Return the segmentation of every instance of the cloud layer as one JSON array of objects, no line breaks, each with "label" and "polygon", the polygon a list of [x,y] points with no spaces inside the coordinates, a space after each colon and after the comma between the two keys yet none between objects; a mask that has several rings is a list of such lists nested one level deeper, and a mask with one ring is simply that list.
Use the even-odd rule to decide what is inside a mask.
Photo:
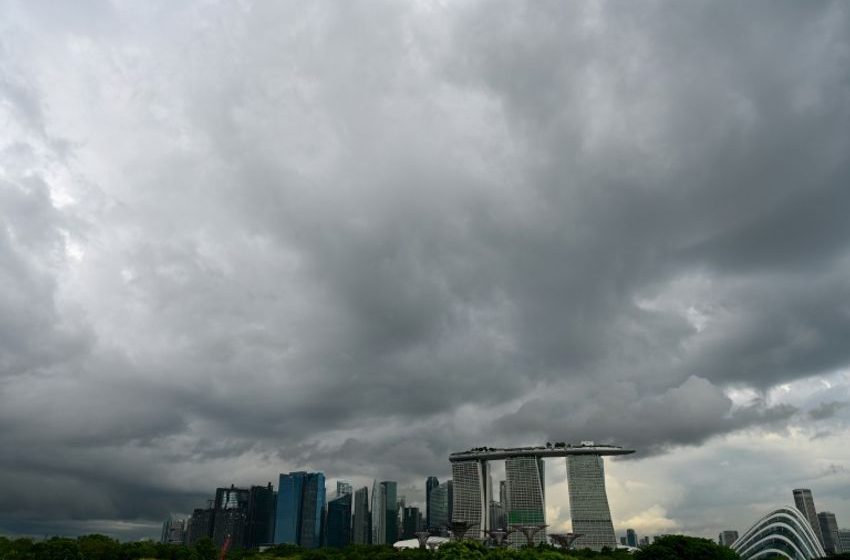
[{"label": "cloud layer", "polygon": [[[675,527],[711,535],[718,528],[698,513],[714,507],[692,475],[774,437],[823,455],[823,442],[846,433],[850,322],[850,15],[845,4],[603,3],[224,3],[90,2],[64,6],[9,0],[0,9],[0,447],[0,489],[9,499],[0,520],[0,533],[104,531],[138,537],[169,513],[189,512],[217,485],[262,483],[291,468],[323,469],[330,478],[397,479],[412,501],[420,499],[427,474],[448,475],[447,453],[470,446],[595,438],[638,448],[637,460],[613,464],[612,494],[623,501],[619,519],[657,532]],[[819,476],[788,460],[787,486],[816,485]],[[847,456],[831,457],[830,480],[847,480]],[[742,466],[733,476],[755,484],[760,478]],[[558,523],[569,516],[553,497]]]}]

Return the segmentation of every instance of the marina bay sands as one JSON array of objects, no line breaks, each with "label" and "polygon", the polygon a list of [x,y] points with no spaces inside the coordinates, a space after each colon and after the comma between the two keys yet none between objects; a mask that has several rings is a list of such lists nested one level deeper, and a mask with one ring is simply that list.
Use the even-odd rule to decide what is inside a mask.
[{"label": "marina bay sands", "polygon": [[[603,457],[630,454],[635,451],[616,446],[585,441],[577,445],[560,442],[543,446],[506,448],[479,447],[449,455],[454,483],[453,501],[453,521],[467,527],[466,535],[491,535],[497,533],[510,533],[510,543],[521,544],[524,534],[533,543],[546,542],[545,487],[544,458],[566,457],[567,481],[574,542],[576,547],[600,550],[604,547],[616,548],[617,544],[605,487]],[[506,479],[502,499],[506,508],[506,527],[497,527],[498,521],[491,518],[490,509],[493,493],[489,462],[504,459]]]}]

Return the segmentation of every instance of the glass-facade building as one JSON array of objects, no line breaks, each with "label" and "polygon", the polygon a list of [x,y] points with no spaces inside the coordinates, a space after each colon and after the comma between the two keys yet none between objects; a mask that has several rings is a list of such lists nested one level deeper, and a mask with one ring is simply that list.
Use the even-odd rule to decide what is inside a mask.
[{"label": "glass-facade building", "polygon": [[[508,527],[542,525],[546,523],[545,514],[545,469],[543,459],[531,456],[510,457],[505,460],[507,517]],[[528,543],[525,536],[519,533],[513,533],[508,537],[512,547],[518,548]],[[545,528],[537,532],[534,537],[534,544],[546,544]]]},{"label": "glass-facade building", "polygon": [[429,476],[426,480],[426,497],[425,520],[425,526],[428,530],[432,528],[431,513],[431,507],[430,509],[432,491],[439,486],[439,479],[435,476]]},{"label": "glass-facade building", "polygon": [[821,545],[824,546],[824,539],[820,527],[814,502],[812,493],[810,489],[793,489],[793,495],[796,508],[800,511],[807,520]]},{"label": "glass-facade building", "polygon": [[368,487],[363,487],[354,492],[353,500],[352,541],[357,544],[367,544],[371,543],[371,518],[369,509],[368,492]]},{"label": "glass-facade building", "polygon": [[346,547],[351,541],[351,522],[352,496],[350,492],[341,495],[328,503],[327,514],[326,537],[326,543],[328,547],[342,548]]},{"label": "glass-facade building", "polygon": [[567,456],[567,476],[572,527],[572,532],[582,534],[574,543],[573,549],[589,548],[598,551],[605,547],[615,549],[617,545],[605,487],[604,462],[602,455],[582,454]]},{"label": "glass-facade building", "polygon": [[753,560],[782,556],[791,560],[812,560],[823,558],[826,554],[806,517],[797,509],[789,506],[772,511],[760,519],[751,527],[732,545],[732,549],[744,560]]},{"label": "glass-facade building", "polygon": [[277,495],[271,483],[266,486],[251,486],[249,496],[247,518],[247,526],[245,534],[245,548],[252,549],[264,545],[273,543],[273,538]]},{"label": "glass-facade building", "polygon": [[322,472],[311,473],[300,471],[280,475],[275,521],[274,544],[294,544],[307,548],[316,548],[321,545],[325,511],[325,478]]}]

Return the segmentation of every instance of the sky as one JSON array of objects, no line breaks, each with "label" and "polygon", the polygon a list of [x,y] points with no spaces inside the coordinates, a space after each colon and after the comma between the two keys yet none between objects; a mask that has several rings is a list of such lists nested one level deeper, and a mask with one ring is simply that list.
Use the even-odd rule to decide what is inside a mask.
[{"label": "sky", "polygon": [[[850,53],[850,5],[842,2],[508,1],[78,1],[0,0],[0,496],[0,534],[44,536],[103,532],[122,539],[157,537],[162,519],[202,507],[218,486],[264,484],[291,470],[322,470],[329,481],[397,480],[409,503],[422,503],[426,476],[449,477],[448,453],[473,447],[592,440],[634,448],[634,456],[606,462],[607,488],[617,534],[632,526],[640,535],[673,532],[712,537],[725,528],[742,531],[769,509],[792,502],[792,488],[812,488],[818,509],[836,512],[840,527],[850,527]],[[564,463],[547,462],[547,521],[558,530],[570,528]]]}]

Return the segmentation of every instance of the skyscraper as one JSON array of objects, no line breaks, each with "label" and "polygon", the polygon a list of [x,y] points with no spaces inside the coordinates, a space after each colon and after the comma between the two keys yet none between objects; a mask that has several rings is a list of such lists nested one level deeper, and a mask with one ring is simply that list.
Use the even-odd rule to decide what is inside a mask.
[{"label": "skyscraper", "polygon": [[211,502],[207,508],[198,508],[194,510],[192,516],[189,518],[186,537],[186,545],[192,546],[202,539],[212,537],[214,514],[215,512]]},{"label": "skyscraper", "polygon": [[723,530],[719,535],[719,545],[727,547],[731,547],[734,542],[738,539],[739,535],[738,531],[732,530]]},{"label": "skyscraper", "polygon": [[638,537],[634,529],[628,528],[626,532],[626,542],[627,546],[634,547],[638,547]]},{"label": "skyscraper", "polygon": [[812,493],[810,489],[793,489],[793,495],[796,507],[803,515],[807,519],[819,541],[822,547],[824,544],[824,540],[817,517],[817,512],[814,503]]},{"label": "skyscraper", "polygon": [[[509,527],[514,526],[545,525],[545,499],[544,495],[545,479],[544,461],[539,457],[527,456],[519,457],[508,457],[505,461],[507,502],[508,506],[506,513]],[[514,533],[509,536],[509,541],[513,547],[519,547],[525,545],[527,541],[521,533]],[[534,539],[535,544],[546,543],[545,529],[536,533]]]},{"label": "skyscraper", "polygon": [[306,548],[315,548],[321,545],[321,530],[324,522],[325,504],[325,481],[324,474],[320,472],[310,473],[300,471],[280,475],[275,524],[274,544],[296,544]]},{"label": "skyscraper", "polygon": [[567,475],[569,490],[569,499],[573,532],[583,534],[574,543],[574,548],[589,548],[599,551],[604,547],[615,548],[617,543],[611,518],[605,486],[603,456],[590,454],[567,455]]},{"label": "skyscraper", "polygon": [[449,523],[449,482],[445,482],[432,489],[427,509],[431,512],[430,525],[426,528],[430,531],[444,534]]},{"label": "skyscraper", "polygon": [[351,514],[352,496],[350,492],[341,495],[328,503],[328,507],[326,531],[326,543],[328,547],[342,548],[346,547],[351,541]]},{"label": "skyscraper", "polygon": [[337,481],[336,488],[336,497],[339,497],[345,494],[352,494],[352,484],[347,481]]},{"label": "skyscraper", "polygon": [[256,548],[261,545],[273,543],[273,536],[277,495],[270,481],[267,486],[252,486],[250,490],[247,509],[247,525],[245,535],[245,548],[250,549]]},{"label": "skyscraper", "polygon": [[302,517],[301,521],[299,545],[305,548],[319,548],[322,543],[322,530],[324,526],[326,497],[325,478],[323,472],[308,473],[303,486],[303,499],[301,511]]},{"label": "skyscraper", "polygon": [[453,499],[451,513],[451,522],[467,522],[470,526],[468,534],[475,535],[480,535],[489,528],[489,503],[491,499],[491,490],[488,483],[490,479],[489,462],[482,460],[472,459],[474,460],[458,461],[452,462]]},{"label": "skyscraper", "polygon": [[184,544],[185,540],[186,527],[187,525],[185,520],[175,520],[170,517],[163,523],[161,539],[160,542],[164,544]]},{"label": "skyscraper", "polygon": [[419,530],[421,522],[421,514],[419,508],[415,507],[405,507],[402,512],[402,530],[401,539],[411,539],[415,538],[415,533]]},{"label": "skyscraper", "polygon": [[368,487],[362,487],[354,493],[354,507],[352,529],[352,541],[357,544],[367,544],[371,543],[371,521],[369,509],[368,494]]},{"label": "skyscraper", "polygon": [[229,488],[217,488],[214,506],[213,541],[217,547],[222,547],[229,538],[231,548],[242,548],[244,544],[245,534],[247,522],[248,504],[250,492],[248,489],[237,488],[233,485]]},{"label": "skyscraper", "polygon": [[385,513],[383,507],[385,500],[383,496],[383,487],[379,484],[377,480],[374,480],[372,490],[371,520],[371,533],[372,531],[371,543],[377,545],[386,544]]},{"label": "skyscraper", "polygon": [[426,503],[425,526],[430,529],[432,527],[430,503],[431,503],[431,494],[433,490],[439,486],[439,482],[437,476],[428,476],[426,482]]},{"label": "skyscraper", "polygon": [[834,513],[824,511],[817,514],[822,537],[824,550],[829,554],[835,554],[839,553],[838,538],[838,527],[836,517]]},{"label": "skyscraper", "polygon": [[399,526],[398,519],[399,515],[398,508],[397,485],[396,481],[381,481],[381,504],[385,519],[384,530],[384,544],[393,544],[398,540],[399,530]]}]

